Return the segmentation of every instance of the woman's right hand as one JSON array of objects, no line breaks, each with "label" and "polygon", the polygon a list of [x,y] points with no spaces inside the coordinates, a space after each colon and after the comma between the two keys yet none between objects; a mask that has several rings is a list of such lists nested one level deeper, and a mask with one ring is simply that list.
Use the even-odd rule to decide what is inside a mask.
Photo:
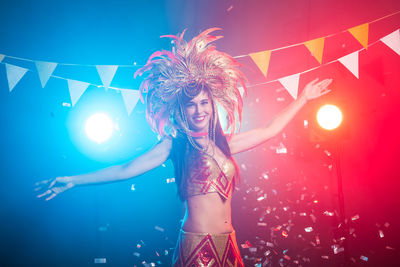
[{"label": "woman's right hand", "polygon": [[40,191],[47,190],[41,194],[37,195],[38,199],[39,198],[47,196],[46,201],[47,201],[53,198],[59,194],[65,191],[74,187],[75,185],[68,176],[63,176],[65,177],[58,177],[45,180],[35,183],[35,187],[36,185],[35,191]]}]

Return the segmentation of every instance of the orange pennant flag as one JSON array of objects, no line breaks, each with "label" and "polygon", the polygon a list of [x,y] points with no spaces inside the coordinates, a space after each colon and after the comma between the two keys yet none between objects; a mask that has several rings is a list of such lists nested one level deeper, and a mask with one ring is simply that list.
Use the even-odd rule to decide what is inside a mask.
[{"label": "orange pennant flag", "polygon": [[304,43],[311,53],[317,60],[321,65],[322,61],[322,57],[323,55],[324,43],[325,37],[320,37],[322,38],[319,38],[305,42]]},{"label": "orange pennant flag", "polygon": [[258,52],[249,54],[252,59],[259,68],[260,70],[264,75],[266,78],[270,60],[271,52],[272,51],[268,50],[266,51]]},{"label": "orange pennant flag", "polygon": [[369,24],[367,23],[360,25],[349,29],[348,31],[359,41],[362,46],[366,49],[368,48],[368,34]]}]

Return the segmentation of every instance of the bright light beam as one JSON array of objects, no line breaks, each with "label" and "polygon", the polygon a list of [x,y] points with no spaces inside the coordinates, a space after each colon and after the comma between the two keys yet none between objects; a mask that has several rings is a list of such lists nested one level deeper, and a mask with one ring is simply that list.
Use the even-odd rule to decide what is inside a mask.
[{"label": "bright light beam", "polygon": [[110,117],[107,115],[103,113],[96,113],[88,118],[85,124],[85,131],[88,137],[97,143],[102,143],[107,140],[112,136],[114,128],[114,124]]},{"label": "bright light beam", "polygon": [[320,126],[324,129],[329,130],[333,130],[335,129],[341,124],[342,120],[342,113],[341,111],[337,106],[333,105],[324,105],[318,110],[317,115],[317,121]]}]

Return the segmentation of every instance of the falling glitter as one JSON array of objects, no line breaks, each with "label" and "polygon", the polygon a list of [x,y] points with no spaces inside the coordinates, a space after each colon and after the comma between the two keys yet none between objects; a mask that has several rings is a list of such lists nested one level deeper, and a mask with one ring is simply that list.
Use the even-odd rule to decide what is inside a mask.
[{"label": "falling glitter", "polygon": [[379,234],[380,238],[383,238],[384,236],[384,234],[382,230],[379,230]]},{"label": "falling glitter", "polygon": [[164,228],[157,226],[155,226],[155,230],[162,232],[164,232]]},{"label": "falling glitter", "polygon": [[171,183],[175,182],[175,178],[167,178],[166,181],[167,183]]},{"label": "falling glitter", "polygon": [[313,230],[313,228],[311,227],[307,227],[303,230],[305,230],[305,232],[312,232]]}]

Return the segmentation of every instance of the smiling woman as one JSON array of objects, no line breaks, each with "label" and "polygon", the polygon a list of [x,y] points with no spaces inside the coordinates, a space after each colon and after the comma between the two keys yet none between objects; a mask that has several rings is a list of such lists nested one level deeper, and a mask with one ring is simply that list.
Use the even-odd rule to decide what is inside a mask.
[{"label": "smiling woman", "polygon": [[205,133],[208,129],[209,124],[211,116],[213,115],[213,111],[212,100],[210,99],[208,91],[204,88],[197,96],[191,99],[183,99],[184,112],[189,126],[191,130],[198,133],[201,132]]},{"label": "smiling woman", "polygon": [[[150,58],[147,64],[135,73],[140,75],[146,74],[140,89],[142,94],[146,93],[147,111],[147,118],[150,125],[163,139],[151,150],[125,164],[115,166],[92,173],[43,181],[37,184],[49,187],[39,197],[47,196],[48,200],[60,193],[77,185],[123,180],[138,176],[162,164],[169,158],[173,161],[179,197],[185,202],[186,209],[173,258],[173,266],[244,266],[237,244],[235,231],[232,225],[231,210],[232,194],[239,178],[237,165],[231,154],[247,150],[264,142],[279,132],[294,116],[307,101],[327,93],[331,80],[313,81],[306,86],[300,97],[276,117],[268,126],[242,133],[236,134],[236,121],[241,122],[242,100],[238,87],[242,85],[245,91],[245,77],[238,68],[239,64],[230,56],[217,50],[209,44],[222,37],[208,35],[217,28],[213,28],[205,31],[188,42],[183,39],[183,33],[179,36],[172,36],[174,48],[170,51],[157,51]],[[227,129],[231,129],[230,134],[226,136],[221,127],[217,112],[217,103],[226,111]]]}]

